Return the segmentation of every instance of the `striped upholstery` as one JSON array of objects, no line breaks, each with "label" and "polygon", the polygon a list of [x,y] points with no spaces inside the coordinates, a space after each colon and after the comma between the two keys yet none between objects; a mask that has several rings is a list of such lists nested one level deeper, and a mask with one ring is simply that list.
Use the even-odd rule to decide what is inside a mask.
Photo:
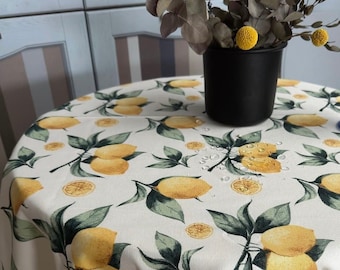
[{"label": "striped upholstery", "polygon": [[161,77],[188,75],[200,75],[203,71],[202,56],[198,55],[189,48],[186,41],[180,38],[170,38],[166,39],[155,36],[147,35],[137,35],[139,36],[115,37],[115,42],[120,84]]},{"label": "striped upholstery", "polygon": [[68,76],[63,49],[62,45],[54,45],[43,47],[26,49],[0,60],[0,135],[3,145],[0,145],[0,150],[3,149],[8,158],[16,142],[24,132],[38,116],[62,104],[71,99],[71,88]]}]

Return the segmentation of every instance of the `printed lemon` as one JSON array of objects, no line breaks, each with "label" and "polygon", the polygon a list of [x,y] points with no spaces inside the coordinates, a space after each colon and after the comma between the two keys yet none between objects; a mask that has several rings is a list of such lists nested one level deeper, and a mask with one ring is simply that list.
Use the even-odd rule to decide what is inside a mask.
[{"label": "printed lemon", "polygon": [[324,144],[328,145],[326,146],[335,147],[340,147],[340,140],[336,139],[326,139],[325,141],[324,139]]},{"label": "printed lemon", "polygon": [[264,232],[261,237],[261,241],[264,249],[272,251],[279,255],[286,256],[296,256],[305,253],[311,249],[316,243],[316,239],[313,230],[301,226],[293,225],[287,225],[285,226],[275,227]]},{"label": "printed lemon", "polygon": [[277,82],[277,86],[279,87],[283,87],[294,86],[298,84],[300,82],[297,80],[288,79],[278,78]]},{"label": "printed lemon", "polygon": [[258,142],[256,143],[252,143],[244,145],[239,148],[239,153],[241,156],[256,157],[264,157],[269,156],[277,151],[276,145],[268,143]]},{"label": "printed lemon", "polygon": [[44,147],[45,150],[50,151],[55,151],[60,149],[64,147],[64,143],[58,142],[53,142],[46,144]]},{"label": "printed lemon", "polygon": [[62,189],[65,194],[69,196],[76,197],[80,196],[84,196],[90,193],[95,189],[95,185],[93,182],[86,180],[77,180],[69,183],[64,186],[63,187]]},{"label": "printed lemon", "polygon": [[203,195],[209,191],[211,187],[205,180],[188,177],[172,177],[162,180],[157,186],[157,190],[163,195],[170,198],[183,199],[196,198]]},{"label": "printed lemon", "polygon": [[202,125],[205,122],[200,119],[196,117],[192,116],[171,116],[166,119],[164,123],[165,123],[165,125],[171,128],[194,128]]},{"label": "printed lemon", "polygon": [[98,120],[94,123],[99,127],[108,127],[118,124],[119,121],[117,119],[109,118],[103,118]]},{"label": "printed lemon", "polygon": [[81,230],[76,234],[72,241],[71,246],[71,252],[73,261],[77,269],[86,269],[84,270],[96,269],[102,267],[106,267],[110,261],[112,255],[117,232],[111,230],[106,228],[98,227],[93,228],[89,228]]},{"label": "printed lemon", "polygon": [[32,195],[43,188],[43,187],[39,181],[37,180],[26,178],[15,178],[11,184],[10,192],[10,196],[13,213],[15,215],[16,215],[20,207],[28,197]]},{"label": "printed lemon", "polygon": [[232,182],[231,185],[232,189],[238,193],[246,195],[250,195],[258,193],[262,188],[261,184],[257,181],[252,179],[244,179],[240,178],[242,179],[237,179]]},{"label": "printed lemon", "polygon": [[136,105],[141,105],[146,103],[147,102],[147,98],[143,97],[132,97],[128,98],[124,98],[117,100],[116,104],[119,105],[127,106]]},{"label": "printed lemon", "polygon": [[92,97],[87,95],[79,97],[76,99],[79,101],[87,101],[92,99]]},{"label": "printed lemon", "polygon": [[103,159],[107,159],[122,158],[133,154],[135,151],[137,147],[133,145],[129,144],[116,144],[112,145],[109,145],[98,148],[95,152],[95,156],[100,158]]},{"label": "printed lemon", "polygon": [[242,165],[251,170],[259,172],[268,173],[276,173],[281,171],[281,165],[279,161],[270,157],[252,157],[244,156],[241,160]]},{"label": "printed lemon", "polygon": [[293,257],[283,256],[276,254],[270,251],[267,255],[266,266],[266,270],[317,270],[317,268],[316,264],[309,256],[305,254],[301,254]]},{"label": "printed lemon", "polygon": [[235,39],[237,45],[240,49],[245,50],[249,50],[253,48],[257,44],[258,38],[258,34],[255,28],[254,28],[250,26],[243,26],[237,31]]},{"label": "printed lemon", "polygon": [[313,114],[295,114],[288,116],[286,120],[289,123],[298,126],[320,126],[326,123],[328,120],[320,116]]},{"label": "printed lemon", "polygon": [[337,194],[340,194],[340,174],[332,174],[322,177],[321,182],[321,186],[322,186],[328,190]]},{"label": "printed lemon", "polygon": [[201,82],[194,80],[172,80],[174,81],[170,81],[169,84],[171,87],[178,88],[190,88],[195,87],[201,84]]},{"label": "printed lemon", "polygon": [[93,270],[118,270],[118,269],[111,266],[109,265],[105,265],[107,266],[97,268]]},{"label": "printed lemon", "polygon": [[63,129],[71,127],[80,123],[78,119],[71,117],[48,117],[38,121],[38,125],[42,128],[47,129]]},{"label": "printed lemon", "polygon": [[142,108],[140,106],[136,105],[118,105],[114,106],[113,110],[117,113],[125,115],[138,115],[142,112]]},{"label": "printed lemon", "polygon": [[328,33],[325,29],[318,29],[314,31],[311,36],[311,40],[314,46],[318,47],[323,46],[327,43],[329,38]]},{"label": "printed lemon", "polygon": [[203,239],[208,237],[212,235],[213,231],[213,229],[210,225],[203,223],[193,223],[186,227],[185,231],[190,237],[198,239]]},{"label": "printed lemon", "polygon": [[129,163],[125,160],[121,158],[110,159],[106,159],[98,158],[99,157],[95,158],[91,161],[90,166],[94,171],[104,174],[109,175],[115,175],[124,174],[129,167]]},{"label": "printed lemon", "polygon": [[185,145],[188,149],[193,150],[200,150],[204,148],[205,146],[205,144],[201,142],[196,141],[192,141],[192,142],[185,143],[187,144]]}]

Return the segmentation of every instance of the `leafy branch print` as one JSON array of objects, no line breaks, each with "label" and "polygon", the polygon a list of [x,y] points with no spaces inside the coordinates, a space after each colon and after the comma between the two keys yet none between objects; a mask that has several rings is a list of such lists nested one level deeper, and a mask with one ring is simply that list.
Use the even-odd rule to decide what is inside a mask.
[{"label": "leafy branch print", "polygon": [[304,194],[296,203],[296,204],[312,199],[316,198],[318,195],[322,202],[327,206],[340,211],[340,174],[334,173],[336,174],[327,174],[317,177],[314,181],[310,182],[302,179],[294,178],[300,183],[304,190]]},{"label": "leafy branch print", "polygon": [[28,166],[29,168],[33,168],[35,163],[42,158],[46,157],[48,156],[36,156],[36,153],[32,150],[28,148],[24,147],[21,147],[18,152],[17,158],[15,159],[10,159],[7,164],[4,170],[4,175],[6,175],[13,170],[22,166]]},{"label": "leafy branch print", "polygon": [[80,230],[88,228],[92,228],[97,226],[103,221],[107,214],[111,206],[105,206],[88,211],[78,215],[70,219],[64,224],[63,217],[65,212],[72,204],[60,208],[52,214],[50,218],[50,222],[43,220],[37,219],[33,219],[34,222],[38,227],[50,240],[51,248],[53,252],[60,253],[64,255],[66,262],[66,269],[73,269],[67,256],[66,247],[71,244],[74,237]]},{"label": "leafy branch print", "polygon": [[330,162],[337,164],[339,164],[339,163],[336,158],[336,157],[340,152],[330,153],[329,154],[324,150],[315,146],[304,144],[303,145],[304,149],[311,155],[306,155],[299,153],[298,154],[302,157],[306,158],[306,160],[298,164],[299,165],[317,166],[321,166],[326,164]]},{"label": "leafy branch print", "polygon": [[279,103],[275,103],[276,106],[275,109],[280,110],[291,110],[296,108],[301,109],[302,109],[302,106],[303,102],[296,102],[293,100],[288,99],[279,97],[277,97],[277,101],[281,102]]},{"label": "leafy branch print", "polygon": [[[76,176],[83,177],[101,177],[101,176],[86,172],[81,168],[81,163],[90,163],[94,158],[93,156],[86,154],[93,148],[99,148],[104,147],[110,145],[117,145],[121,144],[126,141],[130,134],[130,132],[122,133],[113,135],[109,137],[99,140],[99,136],[101,132],[99,132],[91,135],[86,139],[80,137],[68,135],[68,144],[73,148],[78,149],[82,151],[78,156],[71,160],[49,171],[52,173],[65,166],[70,166],[71,173]],[[122,157],[126,160],[131,159],[141,154],[141,152],[135,152],[128,156]]]},{"label": "leafy branch print", "polygon": [[[249,210],[250,202],[240,207],[236,217],[231,215],[213,210],[207,210],[212,217],[214,222],[218,228],[229,234],[244,238],[245,242],[243,245],[244,248],[242,253],[234,268],[236,270],[243,266],[243,269],[252,269],[252,265],[256,265],[262,269],[266,269],[267,265],[267,260],[266,253],[275,251],[271,251],[265,250],[259,246],[252,243],[252,237],[256,234],[262,234],[272,229],[279,228],[287,231],[287,226],[289,226],[291,219],[289,203],[287,203],[275,206],[265,211],[255,219],[250,215]],[[315,261],[322,255],[327,245],[331,240],[323,239],[315,239],[315,245],[311,247],[307,254],[309,257]],[[289,244],[289,238],[284,240]],[[255,256],[252,254],[256,252]],[[292,227],[297,227],[293,225]]]},{"label": "leafy branch print", "polygon": [[169,104],[160,104],[164,107],[163,108],[156,110],[158,111],[175,112],[173,111],[183,110],[188,111],[188,106],[192,105],[194,103],[190,104],[186,104],[179,100],[173,99],[174,98],[169,98]]},{"label": "leafy branch print", "polygon": [[[180,205],[176,199],[196,199],[209,191],[211,187],[204,179],[200,179],[197,177],[171,176],[169,177],[164,177],[157,180],[150,184],[146,184],[136,180],[134,180],[136,187],[136,192],[132,198],[118,205],[118,206],[122,206],[126,204],[133,203],[146,199],[146,205],[149,210],[156,214],[176,220],[180,221],[184,223],[184,214]],[[149,193],[146,188],[151,188]]]},{"label": "leafy branch print", "polygon": [[137,97],[144,91],[140,90],[137,90],[126,93],[120,94],[121,89],[118,89],[108,94],[103,92],[95,92],[94,96],[95,96],[96,99],[104,101],[105,102],[101,105],[91,110],[90,110],[83,113],[85,114],[89,113],[93,111],[98,111],[101,115],[106,116],[117,116],[117,114],[114,114],[108,111],[108,108],[112,110],[115,106],[115,104],[113,104],[113,101],[128,98],[132,98]]},{"label": "leafy branch print", "polygon": [[189,250],[182,253],[182,247],[180,243],[175,239],[169,236],[156,231],[155,236],[155,243],[157,248],[159,252],[162,257],[161,259],[151,257],[147,255],[141,250],[139,250],[143,260],[147,265],[153,269],[159,269],[176,270],[180,269],[179,266],[180,261],[182,258],[182,270],[190,270],[190,261],[193,255],[197,252],[202,249],[202,247],[195,249]]},{"label": "leafy branch print", "polygon": [[155,168],[171,168],[180,165],[187,167],[188,167],[187,161],[192,157],[197,155],[195,154],[187,156],[183,156],[182,152],[173,148],[167,146],[163,146],[163,151],[166,157],[164,158],[153,155],[154,158],[160,162],[156,163],[155,163],[148,166],[146,167]]},{"label": "leafy branch print", "polygon": [[340,96],[340,92],[339,90],[335,90],[330,92],[327,92],[325,87],[323,87],[323,88],[319,90],[319,92],[307,90],[304,90],[307,94],[316,98],[323,99],[327,102],[326,103],[323,107],[318,110],[321,111],[322,111],[328,107],[336,112],[340,112],[340,103],[337,99],[335,102],[331,100],[333,99],[331,98],[338,98],[336,97]]}]

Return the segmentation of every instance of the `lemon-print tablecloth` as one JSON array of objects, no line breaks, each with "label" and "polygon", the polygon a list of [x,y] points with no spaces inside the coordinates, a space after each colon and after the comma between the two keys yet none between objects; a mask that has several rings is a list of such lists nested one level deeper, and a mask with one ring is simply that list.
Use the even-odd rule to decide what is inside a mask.
[{"label": "lemon-print tablecloth", "polygon": [[1,184],[0,207],[0,269],[9,270],[119,269],[124,270],[170,269],[197,270],[261,269],[340,270],[340,131],[337,126],[340,116],[340,91],[324,86],[289,80],[279,80],[274,112],[270,118],[259,125],[238,128],[225,126],[210,120],[204,112],[204,82],[201,76],[154,79],[107,89],[76,99],[41,116],[22,136],[5,168]]}]

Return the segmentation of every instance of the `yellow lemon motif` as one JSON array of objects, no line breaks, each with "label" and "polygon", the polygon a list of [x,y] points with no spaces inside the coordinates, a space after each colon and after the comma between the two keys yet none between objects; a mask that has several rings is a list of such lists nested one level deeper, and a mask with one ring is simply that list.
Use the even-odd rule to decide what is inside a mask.
[{"label": "yellow lemon motif", "polygon": [[340,140],[336,139],[326,139],[325,141],[324,139],[324,144],[328,145],[326,146],[335,147],[340,147]]},{"label": "yellow lemon motif", "polygon": [[192,142],[185,143],[187,144],[185,145],[188,149],[193,150],[200,150],[204,148],[205,146],[205,144],[201,142],[196,141],[192,141]]},{"label": "yellow lemon motif", "polygon": [[174,88],[192,88],[197,86],[201,84],[201,82],[194,80],[174,80],[169,82],[169,85]]},{"label": "yellow lemon motif", "polygon": [[294,86],[298,84],[300,82],[297,80],[288,79],[278,78],[277,82],[277,86],[280,87],[285,87]]},{"label": "yellow lemon motif", "polygon": [[92,97],[87,95],[79,97],[76,99],[79,101],[87,101],[92,99]]},{"label": "yellow lemon motif", "polygon": [[138,115],[142,112],[142,108],[140,106],[136,105],[118,105],[114,106],[113,110],[117,113],[125,115]]},{"label": "yellow lemon motif", "polygon": [[241,163],[247,168],[254,171],[265,173],[276,173],[281,171],[281,165],[279,161],[270,157],[249,157],[245,156],[241,159]]},{"label": "yellow lemon motif", "polygon": [[118,269],[113,267],[109,265],[106,265],[106,266],[98,268],[92,269],[95,270],[118,270]]},{"label": "yellow lemon motif", "polygon": [[190,95],[191,96],[187,96],[186,99],[190,101],[197,101],[201,99],[201,97],[200,96]]},{"label": "yellow lemon motif", "polygon": [[129,144],[116,144],[112,145],[109,145],[98,148],[95,152],[95,156],[100,158],[102,159],[106,159],[123,158],[132,155],[135,151],[137,147],[133,145]]},{"label": "yellow lemon motif", "polygon": [[171,177],[163,180],[158,184],[157,188],[160,193],[165,196],[171,198],[179,199],[183,199],[196,198],[205,194],[212,188],[205,180],[188,177]]},{"label": "yellow lemon motif", "polygon": [[245,50],[249,50],[253,48],[257,44],[258,38],[258,34],[255,28],[254,28],[250,26],[243,26],[237,31],[235,39],[237,45],[240,49]]},{"label": "yellow lemon motif", "polygon": [[128,98],[124,98],[117,100],[116,104],[119,105],[127,106],[136,105],[141,105],[146,103],[147,102],[147,98],[143,97],[132,97]]},{"label": "yellow lemon motif", "polygon": [[202,125],[205,122],[200,119],[196,117],[192,116],[171,116],[166,119],[164,123],[165,123],[165,125],[171,128],[194,128]]},{"label": "yellow lemon motif", "polygon": [[300,99],[301,100],[306,99],[309,97],[307,95],[301,94],[295,94],[292,96],[296,99]]},{"label": "yellow lemon motif", "polygon": [[202,239],[207,238],[212,235],[213,231],[213,229],[210,225],[203,223],[193,223],[186,227],[185,232],[191,237],[197,239]]},{"label": "yellow lemon motif", "polygon": [[286,256],[296,256],[305,253],[311,249],[316,243],[316,239],[313,230],[301,226],[293,225],[287,225],[285,226],[275,227],[264,232],[261,237],[261,241],[264,249],[267,250],[272,251],[279,255]]},{"label": "yellow lemon motif", "polygon": [[318,47],[323,46],[327,43],[329,38],[328,33],[325,29],[318,29],[314,31],[311,36],[311,40],[314,46]]},{"label": "yellow lemon motif", "polygon": [[258,143],[252,143],[244,145],[239,148],[239,153],[241,156],[256,157],[264,157],[269,156],[277,151],[276,145],[268,143],[260,142],[256,142]]},{"label": "yellow lemon motif", "polygon": [[65,185],[62,189],[63,191],[66,195],[75,197],[84,196],[90,193],[95,189],[95,185],[93,182],[86,180],[75,180],[77,181],[73,181]]},{"label": "yellow lemon motif", "polygon": [[16,215],[20,207],[28,197],[32,195],[43,188],[43,187],[39,181],[37,180],[26,178],[15,178],[12,183],[11,185],[10,192],[10,196],[13,213],[15,215]]},{"label": "yellow lemon motif", "polygon": [[106,228],[96,227],[94,228],[89,228],[81,230],[77,233],[72,241],[71,246],[71,252],[73,261],[77,269],[83,269],[88,270],[103,267],[107,269],[106,267],[110,261],[112,255],[117,232],[111,230]]},{"label": "yellow lemon motif", "polygon": [[38,125],[42,128],[47,129],[63,129],[71,127],[80,123],[78,119],[71,117],[48,117],[38,121]]},{"label": "yellow lemon motif", "polygon": [[46,144],[44,147],[45,150],[50,151],[55,151],[60,149],[64,147],[64,143],[58,142],[53,142]]},{"label": "yellow lemon motif", "polygon": [[322,186],[328,190],[337,194],[340,194],[340,174],[332,174],[322,177],[321,182],[321,186]]},{"label": "yellow lemon motif", "polygon": [[99,127],[108,127],[118,124],[119,121],[117,119],[109,118],[103,118],[98,120],[94,123]]},{"label": "yellow lemon motif", "polygon": [[266,270],[317,270],[317,268],[316,264],[309,256],[305,254],[301,254],[296,256],[291,257],[287,256],[281,256],[270,251],[267,255],[266,266]]},{"label": "yellow lemon motif", "polygon": [[124,174],[129,167],[129,163],[125,160],[121,158],[110,159],[106,159],[98,158],[99,157],[95,158],[91,161],[90,166],[94,171],[104,174],[109,175],[115,175]]},{"label": "yellow lemon motif", "polygon": [[313,114],[295,114],[287,117],[286,121],[291,124],[298,126],[320,126],[326,123],[328,120],[320,116]]},{"label": "yellow lemon motif", "polygon": [[258,193],[262,188],[261,184],[257,181],[252,179],[235,179],[231,184],[232,189],[238,193],[246,195],[250,195]]}]

